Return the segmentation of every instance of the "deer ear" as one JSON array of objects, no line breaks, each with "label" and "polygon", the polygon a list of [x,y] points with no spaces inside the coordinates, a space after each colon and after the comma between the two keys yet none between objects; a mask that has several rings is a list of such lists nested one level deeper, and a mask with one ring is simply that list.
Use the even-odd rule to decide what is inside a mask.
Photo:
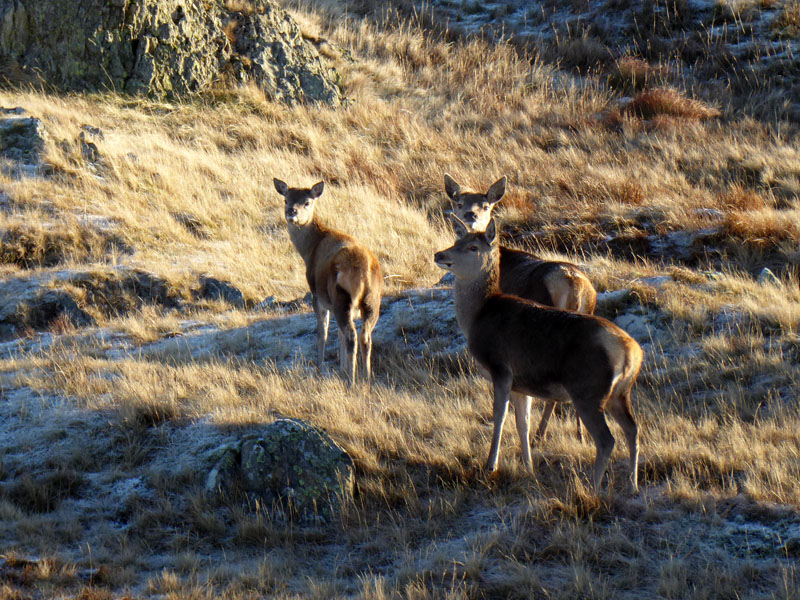
[{"label": "deer ear", "polygon": [[273,181],[276,191],[281,195],[285,196],[288,191],[288,187],[286,183],[274,177]]},{"label": "deer ear", "polygon": [[323,192],[324,188],[324,182],[320,181],[314,185],[311,189],[311,198],[317,198],[321,196]]},{"label": "deer ear", "polygon": [[500,201],[505,192],[506,184],[506,177],[504,176],[494,183],[489,189],[487,193],[487,201],[492,204],[495,204]]},{"label": "deer ear", "polygon": [[453,227],[455,232],[458,239],[462,238],[469,234],[468,229],[464,223],[453,214]]},{"label": "deer ear", "polygon": [[448,196],[453,201],[457,201],[460,195],[461,191],[460,186],[447,174],[444,175],[445,186],[445,190]]},{"label": "deer ear", "polygon": [[490,219],[489,224],[484,234],[484,238],[489,245],[493,245],[497,243],[498,239],[497,229],[495,223],[494,219]]}]

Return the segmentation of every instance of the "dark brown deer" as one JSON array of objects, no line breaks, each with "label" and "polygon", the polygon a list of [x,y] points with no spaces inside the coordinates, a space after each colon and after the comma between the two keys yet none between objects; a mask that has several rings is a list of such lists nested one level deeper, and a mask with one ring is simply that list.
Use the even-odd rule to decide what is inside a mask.
[{"label": "dark brown deer", "polygon": [[[597,293],[587,276],[575,265],[565,262],[544,260],[533,254],[500,245],[500,288],[502,292],[561,309],[572,310],[586,314],[593,314],[596,306]],[[505,194],[506,180],[505,176],[495,182],[485,194],[469,192],[463,193],[460,187],[449,175],[445,174],[445,191],[453,203],[453,214],[472,234],[485,231],[491,219],[493,210]],[[547,401],[535,437],[539,439],[544,437],[548,423],[556,403]],[[580,417],[576,416],[577,432],[579,439],[583,439],[580,423]]]},{"label": "dark brown deer", "polygon": [[[356,374],[356,339],[366,382],[370,381],[371,371],[372,332],[378,320],[383,282],[382,272],[378,260],[372,252],[351,236],[327,227],[314,215],[315,203],[323,192],[324,185],[322,181],[309,188],[290,188],[282,180],[274,179],[275,188],[285,199],[285,212],[290,238],[306,265],[306,277],[311,291],[313,308],[317,318],[318,364],[321,369],[323,363],[331,310],[337,322],[339,334],[339,356],[340,368],[352,385]],[[358,337],[354,320],[359,312],[362,319],[361,333]]]},{"label": "dark brown deer", "polygon": [[638,427],[632,412],[630,394],[641,365],[643,353],[638,343],[618,326],[602,318],[571,311],[564,311],[500,292],[500,252],[496,227],[491,220],[485,233],[469,233],[463,227],[456,245],[435,254],[435,264],[455,274],[455,301],[457,321],[467,340],[469,350],[482,370],[492,381],[494,396],[493,408],[494,422],[493,436],[486,467],[490,473],[496,472],[502,431],[512,390],[526,401],[515,400],[517,426],[524,465],[531,469],[529,434],[529,395],[552,401],[572,401],[581,419],[594,440],[597,451],[592,480],[597,493],[615,443],[605,418],[606,411],[622,426],[630,452],[630,487],[635,492],[638,487]]}]

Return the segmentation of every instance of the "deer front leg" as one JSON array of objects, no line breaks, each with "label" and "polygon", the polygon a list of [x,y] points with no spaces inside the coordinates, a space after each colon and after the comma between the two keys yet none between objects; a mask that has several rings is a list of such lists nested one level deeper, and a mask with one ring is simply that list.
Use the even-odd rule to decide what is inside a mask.
[{"label": "deer front leg", "polygon": [[511,392],[511,398],[515,411],[515,420],[520,443],[523,464],[529,471],[533,470],[530,448],[530,414],[532,398],[528,396],[514,392]]},{"label": "deer front leg", "polygon": [[543,440],[551,416],[555,407],[555,401],[547,401],[544,408],[540,422],[539,426],[534,436],[535,440]]},{"label": "deer front leg", "polygon": [[493,435],[489,454],[486,465],[486,472],[493,473],[497,470],[499,450],[502,434],[502,430],[507,413],[512,382],[512,374],[509,372],[501,372],[492,377],[494,391],[493,408],[493,420],[494,424]]},{"label": "deer front leg", "polygon": [[330,317],[330,311],[321,306],[315,296],[313,306],[317,320],[317,361],[318,369],[321,369],[324,361],[326,343],[327,341]]}]

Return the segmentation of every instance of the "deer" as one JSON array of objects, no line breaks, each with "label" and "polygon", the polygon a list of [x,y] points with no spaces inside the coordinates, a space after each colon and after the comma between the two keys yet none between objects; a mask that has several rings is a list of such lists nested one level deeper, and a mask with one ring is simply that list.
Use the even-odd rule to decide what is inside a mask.
[{"label": "deer", "polygon": [[[315,214],[315,206],[324,189],[324,182],[320,181],[310,188],[291,188],[276,177],[273,181],[276,191],[285,198],[285,216],[291,241],[303,260],[306,268],[306,277],[312,296],[312,304],[317,322],[317,365],[320,370],[323,366],[331,312],[333,312],[338,328],[339,350],[339,367],[352,387],[356,377],[356,358],[358,353],[361,370],[368,385],[371,380],[372,332],[379,318],[383,279],[382,271],[378,260],[372,252],[352,236],[326,226]],[[359,312],[362,320],[360,336],[356,332],[355,319]]]},{"label": "deer", "polygon": [[[597,292],[588,278],[578,267],[568,262],[544,260],[530,253],[500,245],[500,289],[505,293],[564,310],[572,310],[586,314],[593,314],[596,307]],[[506,177],[501,178],[491,185],[486,193],[462,192],[460,186],[449,174],[444,174],[445,190],[453,205],[453,215],[471,234],[485,231],[492,217],[492,211],[505,194]],[[546,402],[534,439],[543,439],[556,402]],[[579,440],[583,441],[580,419],[576,414],[576,429]]]},{"label": "deer", "polygon": [[453,246],[434,254],[435,264],[455,275],[454,295],[457,322],[467,341],[468,348],[483,374],[491,380],[493,391],[493,434],[485,469],[491,475],[496,475],[502,431],[510,399],[514,402],[516,426],[519,437],[523,464],[532,472],[529,437],[531,396],[537,396],[551,402],[571,401],[595,443],[596,451],[592,480],[595,493],[599,493],[601,483],[615,443],[605,417],[608,412],[620,425],[626,438],[630,460],[629,486],[633,493],[638,492],[638,426],[631,407],[631,391],[639,372],[644,352],[633,338],[612,322],[597,316],[561,310],[505,293],[501,290],[500,250],[496,226],[492,219],[484,232],[470,234],[463,224],[457,228],[459,237]]}]

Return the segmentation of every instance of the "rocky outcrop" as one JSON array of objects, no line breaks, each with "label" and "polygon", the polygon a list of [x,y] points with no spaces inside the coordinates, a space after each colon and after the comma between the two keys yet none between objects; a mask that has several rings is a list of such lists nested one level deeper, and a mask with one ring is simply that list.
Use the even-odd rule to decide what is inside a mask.
[{"label": "rocky outcrop", "polygon": [[110,90],[163,97],[185,95],[205,90],[219,81],[256,84],[271,98],[287,102],[314,101],[338,104],[341,99],[337,73],[326,65],[313,46],[304,39],[294,19],[270,0],[89,0],[0,0],[0,61],[39,76],[48,84],[67,90]]},{"label": "rocky outcrop", "polygon": [[42,160],[47,136],[42,121],[27,114],[23,108],[0,108],[0,158],[11,161],[15,166],[14,174],[31,176],[44,171]]},{"label": "rocky outcrop", "polygon": [[301,421],[290,419],[279,419],[263,429],[259,434],[245,436],[240,442],[224,446],[212,453],[213,465],[206,482],[206,491],[212,493],[238,486],[285,514],[296,516],[302,520],[317,519],[329,520],[345,498],[352,498],[355,483],[353,462],[347,453],[324,432]]}]

